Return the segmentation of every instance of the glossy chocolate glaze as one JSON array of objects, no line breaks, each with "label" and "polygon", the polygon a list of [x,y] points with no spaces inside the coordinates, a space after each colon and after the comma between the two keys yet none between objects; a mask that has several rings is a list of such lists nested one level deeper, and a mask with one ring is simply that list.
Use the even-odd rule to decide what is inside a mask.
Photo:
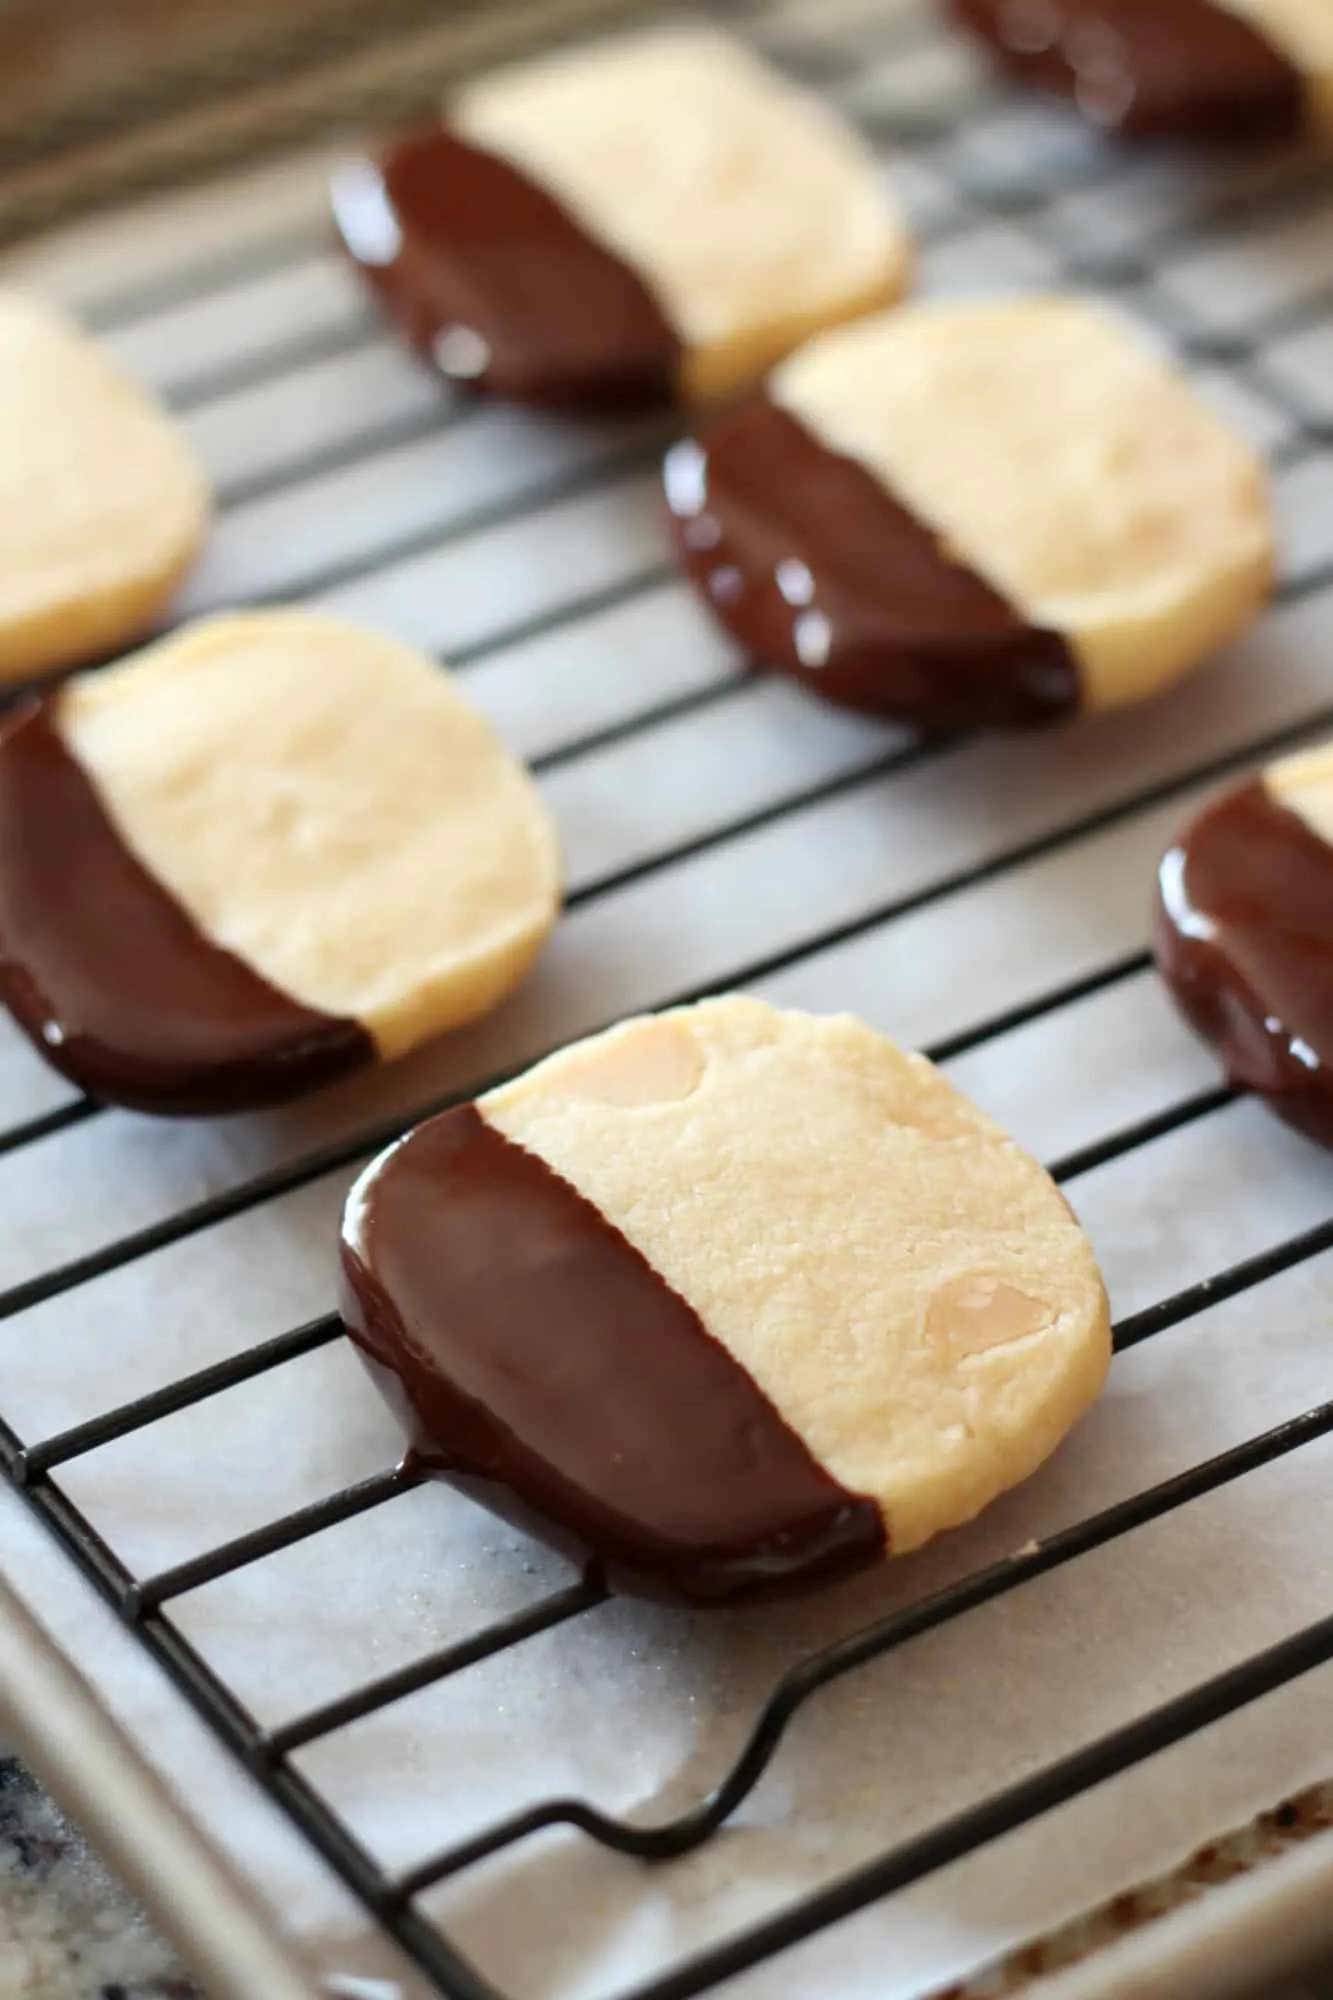
[{"label": "glossy chocolate glaze", "polygon": [[666,486],[683,566],[715,614],[757,662],[781,668],[836,702],[941,730],[1047,722],[1079,705],[1078,666],[1060,635],[1032,627],[980,578],[945,554],[936,535],[896,501],[866,467],[826,447],[780,406],[761,396],[746,403],[667,455]]},{"label": "glossy chocolate glaze", "polygon": [[133,856],[109,818],[93,785],[58,733],[54,703],[30,703],[0,730],[0,997],[44,1058],[94,1097],[157,1113],[199,1114],[259,1107],[284,1101],[373,1061],[374,1045],[361,1025],[308,1009],[272,987],[237,957],[209,942],[167,891]]},{"label": "glossy chocolate glaze", "polygon": [[818,1464],[750,1377],[617,1229],[571,1185],[467,1105],[422,1125],[378,1164],[349,1200],[342,1251],[342,1309],[350,1332],[409,1433],[412,1459],[566,1552],[614,1588],[671,1601],[713,1606],[788,1591],[851,1572],[885,1554],[883,1520],[875,1503],[847,1492]]},{"label": "glossy chocolate glaze", "polygon": [[1074,99],[1089,120],[1112,131],[1213,141],[1271,140],[1297,134],[1306,122],[1305,82],[1295,64],[1255,26],[1211,0],[948,0],[955,19],[983,40],[1009,71],[1038,86]]},{"label": "glossy chocolate glaze", "polygon": [[404,135],[380,161],[356,160],[334,175],[332,206],[342,241],[410,342],[451,380],[527,400],[558,405],[622,406],[668,400],[673,396],[680,343],[647,285],[631,268],[589,236],[555,199],[511,165],[439,126]]},{"label": "glossy chocolate glaze", "polygon": [[1261,1094],[1280,1115],[1310,1136],[1333,1147],[1333,850],[1297,815],[1275,801],[1260,782],[1253,781],[1206,809],[1168,852],[1161,865],[1155,942],[1159,967],[1187,1019],[1219,1053],[1233,1082]]}]

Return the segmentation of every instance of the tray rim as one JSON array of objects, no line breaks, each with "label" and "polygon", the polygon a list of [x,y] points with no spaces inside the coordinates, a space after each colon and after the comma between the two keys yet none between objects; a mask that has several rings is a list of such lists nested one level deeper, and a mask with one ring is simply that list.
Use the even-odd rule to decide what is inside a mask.
[{"label": "tray rim", "polygon": [[180,1805],[83,1674],[16,1591],[0,1575],[0,1712],[24,1759],[120,1874],[219,2000],[317,2000],[321,1990],[257,1896],[193,1818]]},{"label": "tray rim", "polygon": [[1033,1986],[1045,2000],[1196,2000],[1247,2000],[1269,1991],[1272,1980],[1308,1973],[1333,1940],[1333,1830],[1329,1830],[1187,1903],[1099,1949],[1082,1962],[1044,1977]]},{"label": "tray rim", "polygon": [[[323,2000],[340,1989],[310,1973],[255,1889],[234,1869],[201,1825],[176,1799],[96,1690],[15,1589],[0,1574],[0,1713],[25,1760],[145,1906],[216,2000]],[[1107,1944],[1074,1965],[1038,1975],[1023,1989],[1053,2000],[1247,2000],[1280,1978],[1297,1974],[1333,1941],[1333,1835],[1333,1828]]]}]

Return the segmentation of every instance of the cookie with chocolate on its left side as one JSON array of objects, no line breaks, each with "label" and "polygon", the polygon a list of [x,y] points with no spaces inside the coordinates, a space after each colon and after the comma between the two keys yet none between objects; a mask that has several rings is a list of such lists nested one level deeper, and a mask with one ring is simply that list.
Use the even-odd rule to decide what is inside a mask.
[{"label": "cookie with chocolate on its left side", "polygon": [[1333,132],[1333,11],[1326,0],[945,0],[950,17],[981,40],[1009,73],[1046,91],[1070,98],[1090,123],[1120,135],[1208,142],[1265,142]]},{"label": "cookie with chocolate on its left side", "polygon": [[1269,594],[1274,566],[1274,525],[1263,464],[1182,377],[1109,317],[1076,297],[907,305],[817,337],[775,370],[763,393],[712,421],[668,453],[665,483],[681,564],[711,609],[757,664],[784,670],[831,700],[938,730],[1043,723],[1075,711],[1118,707],[1162,692],[1252,622]]},{"label": "cookie with chocolate on its left side", "polygon": [[209,1114],[277,1104],[464,1023],[497,1004],[531,967],[559,908],[559,865],[553,827],[530,779],[440,667],[402,644],[317,615],[287,611],[206,620],[113,668],[71,680],[45,701],[27,703],[0,728],[0,997],[43,1056],[93,1097],[156,1113]]},{"label": "cookie with chocolate on its left side", "polygon": [[1288,1123],[1328,1147],[1333,1147],[1333,743],[1279,760],[1203,808],[1173,842],[1159,869],[1156,938],[1157,964],[1185,1018],[1216,1051],[1232,1083],[1254,1092]]},{"label": "cookie with chocolate on its left side", "polygon": [[108,354],[53,307],[27,294],[0,290],[0,682],[22,682],[110,652],[138,638],[149,628],[194,559],[207,528],[211,506],[207,483],[182,433]]},{"label": "cookie with chocolate on its left side", "polygon": [[556,1054],[510,1084],[425,1123],[371,1162],[349,1193],[342,1232],[342,1310],[351,1335],[408,1432],[412,1461],[552,1542],[613,1588],[706,1606],[781,1594],[839,1578],[965,1522],[1042,1463],[1099,1392],[1111,1357],[1106,1295],[1089,1242],[1050,1176],[930,1066],[850,1017],[819,1018],[736,995],[627,1022]]},{"label": "cookie with chocolate on its left side", "polygon": [[506,70],[463,89],[447,106],[444,122],[407,133],[376,158],[353,159],[333,177],[333,209],[343,243],[409,341],[449,379],[529,401],[566,405],[712,401],[744,388],[812,332],[892,301],[907,285],[909,242],[873,154],[825,103],[786,80],[728,35],[702,27],[649,30]]}]

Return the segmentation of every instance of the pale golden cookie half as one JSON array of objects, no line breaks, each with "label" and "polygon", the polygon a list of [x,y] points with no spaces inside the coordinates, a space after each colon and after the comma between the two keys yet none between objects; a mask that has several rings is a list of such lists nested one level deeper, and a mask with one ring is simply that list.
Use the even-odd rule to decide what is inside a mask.
[{"label": "pale golden cookie half", "polygon": [[443,669],[400,643],[320,616],[285,611],[205,621],[113,669],[74,680],[0,730],[0,993],[45,1056],[92,1094],[153,1111],[210,1112],[277,1102],[372,1061],[391,1058],[494,1007],[528,971],[558,912],[560,871],[553,827],[530,779]]},{"label": "pale golden cookie half", "polygon": [[671,450],[666,484],[683,564],[720,619],[758,661],[786,669],[829,698],[940,728],[1044,721],[1071,710],[1112,708],[1160,693],[1251,623],[1271,591],[1275,533],[1264,467],[1182,376],[1105,314],[1076,298],[1052,296],[1010,301],[909,306],[818,336],[774,371],[765,391]]},{"label": "pale golden cookie half", "polygon": [[470,85],[448,104],[444,124],[409,135],[378,161],[355,161],[334,179],[334,210],[345,244],[412,340],[451,378],[538,400],[590,401],[675,395],[691,402],[722,398],[753,381],[810,333],[896,299],[909,279],[910,245],[873,154],[835,112],[723,33],[701,27],[650,31],[510,69]]},{"label": "pale golden cookie half", "polygon": [[795,1588],[910,1549],[963,1522],[1038,1467],[1099,1392],[1111,1355],[1106,1295],[1091,1247],[1049,1175],[930,1066],[848,1016],[821,1019],[735,996],[632,1021],[557,1054],[514,1082],[424,1125],[367,1167],[349,1198],[344,1225],[344,1316],[407,1423],[417,1459],[578,1555],[619,1587],[706,1603]]},{"label": "pale golden cookie half", "polygon": [[113,360],[54,309],[26,295],[0,291],[0,681],[22,681],[117,648],[139,636],[161,610],[197,554],[211,512],[207,484],[181,432]]}]

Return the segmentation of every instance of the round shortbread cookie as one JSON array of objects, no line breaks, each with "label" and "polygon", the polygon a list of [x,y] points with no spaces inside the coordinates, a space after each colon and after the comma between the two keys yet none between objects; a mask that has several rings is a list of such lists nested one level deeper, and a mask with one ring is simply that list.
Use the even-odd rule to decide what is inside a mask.
[{"label": "round shortbread cookie", "polygon": [[1273,529],[1265,473],[1256,456],[1175,372],[1099,311],[1071,297],[910,307],[824,334],[774,372],[765,395],[724,416],[667,455],[667,491],[684,565],[721,620],[759,662],[786,669],[829,698],[936,727],[1043,721],[1073,708],[1112,708],[1161,692],[1252,621],[1272,587]]},{"label": "round shortbread cookie", "polygon": [[207,525],[210,506],[206,482],[180,432],[114,362],[55,310],[23,294],[0,292],[0,680],[17,682],[111,650],[138,636],[160,610],[194,558]]},{"label": "round shortbread cookie", "polygon": [[1186,1017],[1218,1052],[1232,1081],[1261,1095],[1287,1122],[1333,1148],[1333,748],[1332,744],[1275,762],[1258,777],[1229,792],[1197,816],[1168,851],[1160,867],[1156,941],[1159,967]]},{"label": "round shortbread cookie", "polygon": [[983,40],[1006,68],[1026,80],[1072,99],[1090,121],[1110,131],[1211,140],[1270,140],[1333,127],[1333,11],[1326,0],[948,0],[952,17]]},{"label": "round shortbread cookie", "polygon": [[447,125],[410,135],[378,162],[355,161],[334,178],[334,209],[343,240],[409,336],[451,378],[538,400],[571,401],[678,395],[691,402],[724,397],[751,382],[810,333],[896,299],[908,280],[909,245],[874,156],[827,105],[792,85],[722,32],[698,28],[652,31],[508,70],[468,87],[447,107]]},{"label": "round shortbread cookie", "polygon": [[632,1021],[565,1050],[503,1088],[420,1127],[366,1168],[348,1199],[343,1234],[344,1318],[408,1428],[415,1459],[587,1561],[618,1587],[706,1604],[794,1588],[921,1545],[1035,1471],[1100,1390],[1111,1354],[1105,1292],[1090,1245],[1050,1177],[929,1065],[847,1016],[821,1019],[735,996]]},{"label": "round shortbread cookie", "polygon": [[323,617],[290,610],[206,621],[115,668],[71,681],[46,703],[30,705],[0,735],[0,993],[45,1056],[94,1095],[160,1112],[211,1112],[277,1102],[377,1058],[389,1059],[492,1008],[526,973],[553,923],[559,903],[558,855],[550,820],[529,778],[441,668],[403,645]]}]

